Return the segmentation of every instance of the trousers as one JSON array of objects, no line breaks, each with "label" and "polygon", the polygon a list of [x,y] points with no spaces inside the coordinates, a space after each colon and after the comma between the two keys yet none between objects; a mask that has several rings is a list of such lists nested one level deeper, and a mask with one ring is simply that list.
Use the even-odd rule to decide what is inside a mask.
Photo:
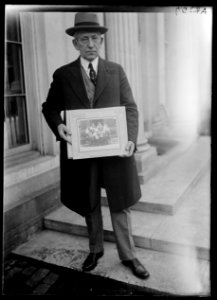
[{"label": "trousers", "polygon": [[[135,258],[136,254],[134,242],[132,234],[131,213],[130,207],[119,212],[114,212],[116,213],[110,211],[111,220],[116,242],[118,252],[120,260],[130,260]],[[89,246],[90,252],[95,253],[99,252],[104,251],[104,247],[103,243],[104,239],[103,230],[103,220],[101,206],[100,201],[96,206],[93,212],[85,216],[85,219],[88,231],[89,237]]]}]

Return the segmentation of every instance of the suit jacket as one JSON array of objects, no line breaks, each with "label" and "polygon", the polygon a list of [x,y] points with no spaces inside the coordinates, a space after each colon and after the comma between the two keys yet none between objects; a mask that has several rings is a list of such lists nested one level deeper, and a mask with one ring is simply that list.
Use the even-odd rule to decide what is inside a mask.
[{"label": "suit jacket", "polygon": [[[72,210],[84,216],[92,211],[100,197],[100,187],[104,187],[106,190],[108,201],[111,211],[119,211],[136,203],[141,196],[141,192],[134,156],[121,158],[117,156],[111,157],[94,158],[78,160],[67,159],[67,151],[66,142],[61,139],[57,130],[58,125],[66,122],[60,116],[61,111],[76,109],[87,109],[91,107],[86,92],[81,72],[80,63],[80,58],[75,61],[61,67],[54,72],[53,78],[46,101],[42,105],[42,111],[47,122],[60,144],[61,187],[61,199],[62,203]],[[93,109],[120,106],[126,106],[126,112],[128,135],[128,140],[133,141],[136,145],[138,130],[138,111],[127,78],[123,69],[119,64],[109,62],[99,58],[97,81],[94,99]]]}]

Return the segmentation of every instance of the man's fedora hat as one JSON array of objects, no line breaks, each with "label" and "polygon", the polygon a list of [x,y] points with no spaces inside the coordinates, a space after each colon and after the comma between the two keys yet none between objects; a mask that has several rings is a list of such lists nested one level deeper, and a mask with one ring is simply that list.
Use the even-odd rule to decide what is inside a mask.
[{"label": "man's fedora hat", "polygon": [[97,14],[93,13],[80,12],[75,15],[74,26],[67,29],[65,31],[68,35],[72,36],[76,33],[74,32],[83,31],[98,31],[102,34],[104,34],[108,29],[105,27],[99,25]]}]

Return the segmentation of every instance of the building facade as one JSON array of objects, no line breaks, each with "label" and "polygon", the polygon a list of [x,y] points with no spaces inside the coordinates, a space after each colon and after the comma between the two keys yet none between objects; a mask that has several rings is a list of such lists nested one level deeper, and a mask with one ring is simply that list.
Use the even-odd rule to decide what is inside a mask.
[{"label": "building facade", "polygon": [[[161,141],[175,141],[179,143],[191,143],[201,134],[209,134],[209,126],[211,106],[211,70],[212,18],[211,9],[197,12],[184,11],[178,11],[174,9],[169,12],[98,12],[100,23],[108,27],[101,52],[101,57],[121,64],[125,70],[133,92],[139,111],[139,123],[138,150],[136,154],[137,167],[140,174],[144,172],[147,161],[154,160],[159,155],[158,146]],[[11,10],[6,8],[5,61],[4,135],[4,246],[6,254],[17,245],[25,240],[35,232],[43,227],[43,216],[59,205],[59,144],[45,122],[41,112],[41,105],[45,101],[52,78],[53,72],[59,67],[76,59],[78,55],[72,44],[72,38],[65,34],[65,29],[74,25],[75,12],[39,11]]]}]

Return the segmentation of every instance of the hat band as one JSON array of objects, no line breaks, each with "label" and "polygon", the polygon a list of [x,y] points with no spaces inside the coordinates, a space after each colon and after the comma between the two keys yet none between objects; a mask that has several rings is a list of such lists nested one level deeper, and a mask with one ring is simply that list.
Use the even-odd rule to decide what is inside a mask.
[{"label": "hat band", "polygon": [[81,23],[76,23],[75,26],[99,26],[99,23],[93,22],[79,22]]}]

